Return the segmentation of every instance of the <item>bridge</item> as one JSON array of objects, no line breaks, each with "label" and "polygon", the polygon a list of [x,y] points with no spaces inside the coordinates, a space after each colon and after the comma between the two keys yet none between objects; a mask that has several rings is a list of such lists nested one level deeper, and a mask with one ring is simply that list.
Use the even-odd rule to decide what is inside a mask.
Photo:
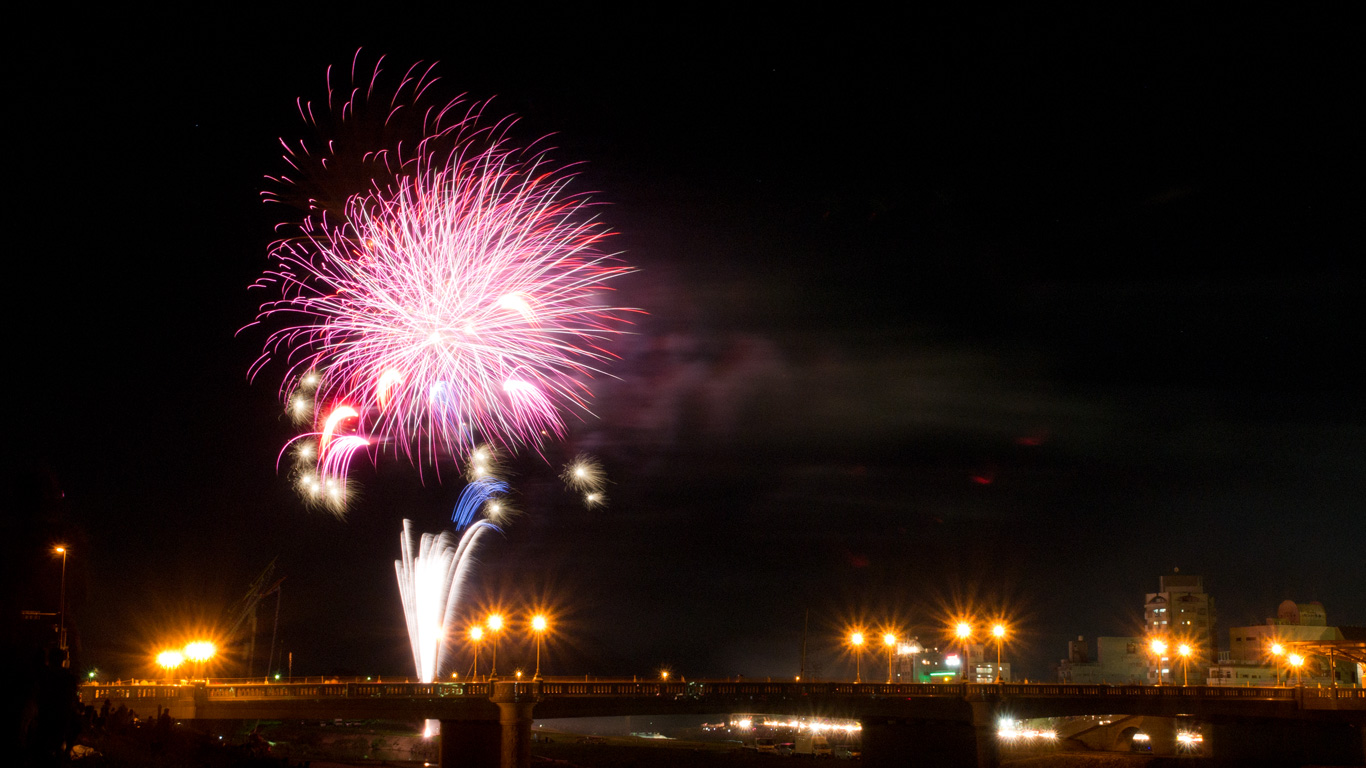
[{"label": "bridge", "polygon": [[98,706],[107,698],[148,714],[163,706],[180,720],[309,719],[435,719],[441,722],[441,766],[528,766],[532,719],[667,714],[719,714],[739,712],[858,720],[862,724],[864,763],[871,766],[900,765],[913,761],[934,765],[994,768],[999,764],[996,729],[1000,718],[1112,714],[1189,718],[1204,723],[1206,752],[1220,758],[1247,761],[1294,759],[1342,764],[1366,764],[1366,688],[1181,686],[1123,686],[1055,684],[897,684],[722,681],[657,682],[551,680],[460,683],[349,682],[86,685],[81,690],[82,703]]}]

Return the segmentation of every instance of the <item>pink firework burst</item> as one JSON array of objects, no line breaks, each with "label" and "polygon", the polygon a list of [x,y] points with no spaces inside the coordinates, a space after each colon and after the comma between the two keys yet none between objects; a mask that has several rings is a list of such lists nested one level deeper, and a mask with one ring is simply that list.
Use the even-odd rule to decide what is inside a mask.
[{"label": "pink firework burst", "polygon": [[[284,393],[295,415],[302,413],[320,439],[317,460],[324,476],[344,471],[351,452],[366,445],[389,447],[418,464],[465,455],[483,440],[514,449],[564,435],[566,411],[588,412],[589,382],[612,357],[606,343],[624,331],[626,310],[610,305],[608,281],[632,271],[600,247],[610,231],[591,214],[588,198],[567,189],[573,174],[550,164],[544,151],[519,151],[508,142],[505,128],[481,129],[478,111],[458,102],[420,109],[423,134],[405,158],[399,145],[352,152],[382,170],[337,206],[309,197],[310,213],[270,250],[274,266],[255,284],[278,295],[263,304],[257,320],[274,326],[252,375],[274,359],[286,362]],[[326,176],[332,156],[302,146],[285,157],[306,176]],[[367,89],[353,88],[339,111],[342,121],[358,114],[358,98],[374,99],[376,73]],[[429,91],[428,68],[416,79],[410,69],[397,90],[417,98]],[[347,440],[334,439],[338,413],[348,413]],[[386,125],[404,105],[390,98]],[[353,169],[366,165],[338,160],[332,166]],[[313,124],[311,104],[300,109]],[[374,165],[377,156],[401,160]],[[347,460],[329,454],[346,450]]]}]

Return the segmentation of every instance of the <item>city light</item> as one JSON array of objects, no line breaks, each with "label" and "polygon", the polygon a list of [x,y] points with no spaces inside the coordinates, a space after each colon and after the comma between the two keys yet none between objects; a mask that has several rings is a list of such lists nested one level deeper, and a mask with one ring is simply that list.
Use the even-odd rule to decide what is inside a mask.
[{"label": "city light", "polygon": [[973,632],[972,626],[969,622],[959,621],[955,627],[955,634],[960,642],[960,648],[962,652],[962,662],[960,668],[960,682],[967,682],[967,668],[970,657],[970,650],[967,642]]},{"label": "city light", "polygon": [[183,652],[185,657],[190,660],[199,663],[207,661],[215,655],[216,649],[215,645],[211,642],[205,641],[196,641],[186,645]]},{"label": "city light", "polygon": [[1305,662],[1305,658],[1301,655],[1297,653],[1289,653],[1287,656],[1287,663],[1295,670],[1296,685],[1302,685],[1301,668]]},{"label": "city light", "polygon": [[1001,622],[996,622],[992,628],[991,633],[995,639],[997,644],[996,683],[1002,682],[1001,667],[1001,662],[1003,642],[1007,632],[1006,626]]},{"label": "city light", "polygon": [[1194,732],[1179,732],[1176,738],[1179,743],[1187,747],[1192,747],[1203,742],[1203,736]]},{"label": "city light", "polygon": [[1162,677],[1164,670],[1162,663],[1163,659],[1168,647],[1167,643],[1160,639],[1154,639],[1150,641],[1149,648],[1155,660],[1157,684],[1159,687],[1162,683]]},{"label": "city light", "polygon": [[504,620],[501,614],[497,613],[491,613],[486,619],[485,624],[493,637],[493,647],[491,667],[490,680],[497,680],[497,674],[496,666],[498,649],[499,645],[498,640],[499,632],[502,628],[504,624]]},{"label": "city light", "polygon": [[1178,654],[1182,657],[1183,675],[1183,686],[1188,685],[1188,664],[1189,658],[1193,650],[1189,644],[1181,643],[1178,647]]},{"label": "city light", "polygon": [[542,614],[538,614],[532,617],[531,626],[535,636],[536,646],[536,665],[533,680],[540,680],[540,668],[541,648],[542,638],[548,627],[548,621],[546,616]]},{"label": "city light", "polygon": [[883,642],[887,649],[888,664],[887,669],[887,684],[893,683],[893,654],[896,648],[897,640],[895,634],[889,632],[883,635]]},{"label": "city light", "polygon": [[484,635],[484,628],[480,625],[476,624],[469,629],[468,635],[471,642],[474,646],[474,661],[472,671],[472,679],[477,682],[479,680],[478,669],[478,661],[479,647]]},{"label": "city light", "polygon": [[69,657],[67,653],[67,635],[65,627],[65,575],[67,560],[67,547],[63,544],[54,547],[54,553],[62,556],[59,605],[59,647],[63,654],[61,665],[64,669],[69,667]]},{"label": "city light", "polygon": [[1272,664],[1275,675],[1276,683],[1279,687],[1280,683],[1280,666],[1279,657],[1285,654],[1285,647],[1277,641],[1270,646],[1270,653],[1272,657]]},{"label": "city light", "polygon": [[856,678],[855,683],[861,683],[861,656],[862,650],[865,640],[864,633],[856,631],[851,634],[850,639],[850,643],[854,646],[856,658]]},{"label": "city light", "polygon": [[175,650],[164,650],[157,655],[156,660],[157,664],[169,672],[181,666],[185,660],[185,656],[181,651]]}]

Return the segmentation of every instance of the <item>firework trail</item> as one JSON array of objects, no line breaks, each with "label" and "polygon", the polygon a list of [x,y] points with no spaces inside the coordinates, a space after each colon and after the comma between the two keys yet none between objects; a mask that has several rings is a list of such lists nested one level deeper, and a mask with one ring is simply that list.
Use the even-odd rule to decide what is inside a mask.
[{"label": "firework trail", "polygon": [[401,540],[401,559],[394,561],[416,669],[422,682],[431,682],[447,668],[451,650],[447,628],[453,625],[473,560],[473,554],[482,535],[490,531],[502,531],[488,520],[479,520],[473,523],[458,540],[450,531],[444,531],[439,534],[422,534],[419,539],[414,537],[411,520],[404,519]]},{"label": "firework trail", "polygon": [[[274,265],[253,285],[275,295],[262,304],[256,321],[272,327],[251,376],[273,361],[284,366],[286,407],[316,441],[316,469],[299,488],[342,489],[350,461],[362,449],[402,456],[421,469],[444,459],[465,460],[482,440],[509,451],[564,437],[566,412],[589,413],[590,382],[614,356],[605,347],[624,330],[626,312],[608,301],[609,281],[632,271],[600,248],[611,232],[593,216],[588,198],[567,188],[573,174],[548,162],[545,149],[519,150],[506,138],[510,121],[484,127],[479,103],[429,104],[432,70],[414,66],[404,74],[392,96],[384,97],[379,66],[350,91],[334,90],[330,70],[327,108],[300,102],[300,114],[317,129],[320,111],[342,127],[384,123],[377,131],[341,130],[318,146],[284,144],[291,174],[276,179],[283,191],[270,199],[306,199],[308,212],[269,251]],[[405,124],[421,137],[407,144],[393,137]]]},{"label": "firework trail", "polygon": [[504,512],[500,502],[493,500],[509,492],[509,486],[503,481],[493,478],[483,478],[470,483],[462,492],[452,515],[452,519],[458,532],[470,525],[474,518],[485,505],[489,504],[487,511],[492,513],[491,517],[497,517]]}]

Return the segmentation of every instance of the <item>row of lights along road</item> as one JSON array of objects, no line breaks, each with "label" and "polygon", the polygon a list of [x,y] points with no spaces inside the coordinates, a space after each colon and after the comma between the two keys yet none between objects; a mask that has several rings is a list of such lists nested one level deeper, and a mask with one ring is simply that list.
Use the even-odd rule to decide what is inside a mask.
[{"label": "row of lights along road", "polygon": [[[893,683],[893,651],[912,656],[912,667],[914,670],[915,655],[924,649],[914,642],[907,644],[900,644],[896,633],[888,632],[881,636],[888,655],[888,670],[887,683]],[[953,633],[958,640],[963,653],[960,665],[960,679],[966,680],[967,659],[969,655],[967,643],[974,636],[974,628],[971,622],[964,621],[954,624]],[[1009,630],[1004,622],[995,622],[990,626],[989,633],[995,640],[997,645],[996,682],[1001,682],[1001,652],[1003,643]],[[848,641],[855,651],[856,659],[856,683],[861,683],[861,659],[863,647],[868,640],[862,631],[853,631]]]},{"label": "row of lights along road", "polygon": [[[493,655],[489,680],[497,680],[496,666],[499,635],[505,626],[504,617],[498,613],[490,613],[484,621],[471,627],[468,634],[469,639],[474,645],[474,679],[478,680],[479,648],[486,631],[493,637]],[[540,680],[540,663],[542,639],[549,628],[549,619],[543,614],[532,615],[528,625],[534,636],[536,644],[536,662],[533,680]],[[520,678],[522,673],[518,670],[515,675]]]}]

